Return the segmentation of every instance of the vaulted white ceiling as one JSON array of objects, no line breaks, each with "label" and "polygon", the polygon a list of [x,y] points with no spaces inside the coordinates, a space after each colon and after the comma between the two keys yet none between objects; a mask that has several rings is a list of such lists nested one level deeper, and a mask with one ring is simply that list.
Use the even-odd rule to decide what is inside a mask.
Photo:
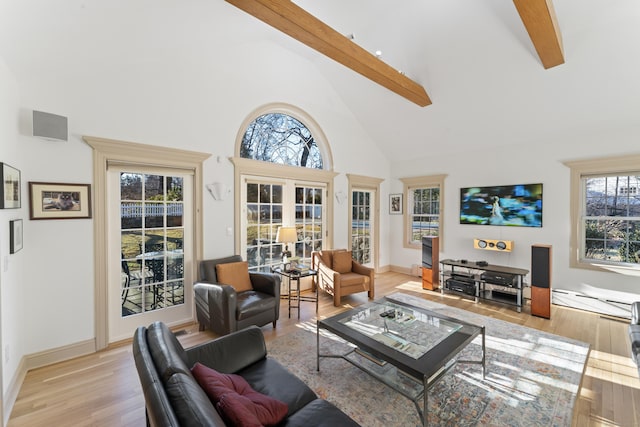
[{"label": "vaulted white ceiling", "polygon": [[511,0],[299,0],[295,3],[341,33],[355,35],[354,42],[370,52],[382,51],[382,60],[425,88],[433,104],[422,108],[271,27],[223,0],[161,1],[137,0],[122,1],[68,0],[64,1],[6,0],[0,4],[0,53],[20,80],[28,81],[29,75],[67,66],[71,75],[85,73],[92,67],[106,66],[123,71],[152,60],[155,55],[175,53],[178,59],[186,49],[199,49],[204,54],[231,58],[236,47],[271,42],[311,61],[326,78],[369,135],[392,162],[429,153],[451,153],[520,144],[538,144],[562,134],[572,144],[584,133],[640,127],[640,3],[636,0],[553,0],[564,49],[565,63],[545,70]]}]

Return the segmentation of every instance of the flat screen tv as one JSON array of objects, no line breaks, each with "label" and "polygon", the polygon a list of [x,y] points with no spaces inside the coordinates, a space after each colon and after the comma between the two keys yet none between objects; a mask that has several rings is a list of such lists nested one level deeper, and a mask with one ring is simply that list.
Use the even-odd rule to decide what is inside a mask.
[{"label": "flat screen tv", "polygon": [[460,193],[460,224],[467,224],[534,227],[542,227],[542,196],[543,184],[527,184],[461,188]]}]

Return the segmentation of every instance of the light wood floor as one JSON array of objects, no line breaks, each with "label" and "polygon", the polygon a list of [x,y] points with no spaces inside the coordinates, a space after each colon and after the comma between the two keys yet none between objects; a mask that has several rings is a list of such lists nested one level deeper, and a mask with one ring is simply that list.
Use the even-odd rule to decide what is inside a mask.
[{"label": "light wood floor", "polygon": [[[576,310],[553,306],[551,320],[530,316],[528,307],[518,314],[512,307],[484,302],[476,304],[472,301],[455,296],[422,290],[418,278],[397,273],[384,273],[376,276],[376,296],[380,297],[390,293],[401,291],[492,317],[587,342],[592,347],[573,421],[573,426],[640,426],[640,382],[637,369],[629,357],[629,345],[626,322]],[[114,345],[105,351],[31,371],[27,375],[11,414],[8,427],[30,426],[145,426],[144,402],[129,342]],[[267,340],[292,332],[299,321],[310,321],[315,319],[314,303],[303,302],[300,320],[292,312],[292,319],[288,319],[286,301],[282,302],[280,319],[275,330],[269,325],[262,328]],[[321,295],[319,313],[323,318],[366,301],[366,293],[343,298],[343,307],[334,308],[329,295]],[[208,332],[198,332],[196,325],[187,325],[179,337],[185,348],[214,337]]]}]

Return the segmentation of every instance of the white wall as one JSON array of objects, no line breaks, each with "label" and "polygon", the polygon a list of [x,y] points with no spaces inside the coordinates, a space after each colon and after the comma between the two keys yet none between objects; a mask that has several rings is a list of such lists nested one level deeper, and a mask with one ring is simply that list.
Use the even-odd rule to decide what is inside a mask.
[{"label": "white wall", "polygon": [[[452,156],[434,157],[426,156],[411,162],[392,165],[392,191],[402,192],[402,184],[397,178],[446,173],[444,203],[444,246],[440,258],[485,260],[491,263],[530,269],[531,245],[536,243],[553,245],[552,287],[615,300],[632,301],[640,297],[639,277],[607,272],[596,272],[583,269],[569,268],[570,219],[569,214],[569,169],[563,165],[563,161],[602,156],[609,156],[638,152],[640,125],[635,128],[618,128],[595,132],[591,130],[573,129],[562,135],[550,135],[546,141],[531,141],[525,146],[486,151],[482,150],[482,137],[478,141],[478,150]],[[473,225],[459,224],[460,187],[535,183],[543,182],[543,228],[535,228]],[[473,249],[473,238],[514,240],[514,250],[510,253]],[[391,264],[409,266],[420,261],[420,250],[401,249],[392,253]],[[402,230],[401,217],[392,217],[390,224],[390,230]],[[402,244],[400,233],[391,233],[391,246],[400,248]]]},{"label": "white wall", "polygon": [[[27,211],[27,206],[24,200],[25,193],[23,185],[22,198],[22,208],[0,210],[0,336],[2,387],[6,389],[25,349],[21,337],[25,331],[23,323],[24,318],[23,305],[25,290],[21,287],[20,274],[27,264],[25,249],[15,254],[10,254],[9,241],[9,220],[24,218]],[[16,142],[18,134],[18,93],[16,83],[1,57],[0,59],[0,116],[0,162],[6,163],[18,169],[22,169],[24,162]]]},{"label": "white wall", "polygon": [[[634,151],[639,128],[595,131],[572,127],[563,135],[550,135],[547,141],[532,141],[530,148],[483,152],[482,135],[478,135],[478,151],[450,157],[416,159],[391,166],[327,79],[307,53],[297,42],[265,39],[260,22],[248,28],[246,14],[221,1],[197,0],[190,2],[147,0],[136,2],[54,2],[39,0],[0,2],[0,159],[22,170],[23,208],[17,211],[0,211],[0,258],[8,253],[8,221],[16,215],[24,220],[24,250],[11,257],[6,273],[0,267],[2,344],[10,346],[10,362],[4,364],[4,388],[22,356],[94,338],[93,220],[28,221],[27,182],[32,181],[92,183],[92,150],[81,141],[82,134],[213,153],[205,164],[204,181],[233,183],[233,168],[227,158],[233,155],[240,124],[255,108],[274,101],[295,105],[313,117],[326,134],[333,153],[336,191],[347,191],[347,173],[383,178],[381,197],[381,266],[420,263],[420,251],[404,249],[401,241],[402,217],[387,215],[387,193],[402,191],[399,177],[446,173],[444,257],[486,260],[528,268],[531,243],[548,243],[554,245],[554,286],[575,290],[588,285],[620,291],[635,291],[634,279],[617,275],[568,269],[568,172],[560,160]],[[510,183],[544,182],[544,228],[520,229],[460,225],[457,218],[459,187]],[[225,231],[234,224],[233,198],[215,202],[207,193],[204,197],[204,257],[217,257],[235,252],[234,241]],[[30,137],[30,112],[35,109],[69,117],[69,142],[50,142]],[[515,251],[509,255],[472,250],[473,237],[514,239]],[[347,203],[334,205],[334,247],[347,246]],[[368,104],[368,109],[384,111],[384,104]],[[141,10],[142,14],[124,13],[124,6]],[[486,123],[496,136],[500,126]],[[365,92],[358,101],[369,102]],[[439,141],[424,141],[425,148]]]},{"label": "white wall", "polygon": [[[67,52],[45,70],[33,69],[0,70],[0,85],[15,96],[2,99],[3,162],[7,140],[8,162],[22,170],[24,203],[20,215],[24,221],[24,250],[12,258],[9,274],[2,276],[4,338],[12,347],[12,358],[5,371],[5,377],[12,377],[22,356],[87,340],[94,338],[93,220],[33,221],[28,220],[27,181],[92,183],[92,150],[80,138],[89,135],[212,153],[212,157],[205,163],[204,182],[221,181],[233,185],[233,168],[227,158],[233,155],[240,124],[256,107],[273,102],[283,102],[297,106],[313,117],[327,136],[334,157],[334,170],[340,173],[336,180],[336,190],[347,190],[346,172],[388,179],[389,164],[325,79],[308,60],[267,40],[249,44],[241,44],[215,54],[203,54],[203,48],[176,51],[162,50],[149,61],[142,52],[121,52],[130,62],[120,64],[115,56],[102,63],[84,57],[82,52]],[[235,253],[233,237],[226,236],[226,228],[234,224],[233,200],[215,201],[207,193],[204,197],[204,255],[208,258]],[[31,137],[30,113],[35,109],[69,117],[69,141],[53,142]],[[335,244],[346,247],[347,203],[335,207]],[[85,37],[99,39],[110,27],[106,18],[101,28],[94,27]],[[113,33],[113,43],[126,49],[126,43]],[[286,63],[286,67],[262,67],[255,64]],[[385,245],[381,264],[388,264]],[[19,257],[25,261],[22,265],[12,260]],[[47,37],[45,32],[32,37]],[[4,219],[8,213],[0,212]]]}]

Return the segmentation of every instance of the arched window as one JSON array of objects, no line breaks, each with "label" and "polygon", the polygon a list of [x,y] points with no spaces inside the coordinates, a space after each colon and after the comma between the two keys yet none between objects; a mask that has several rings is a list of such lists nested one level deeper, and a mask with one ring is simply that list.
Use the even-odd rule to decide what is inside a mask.
[{"label": "arched window", "polygon": [[243,136],[240,148],[240,157],[280,164],[317,169],[323,169],[323,160],[319,147],[307,126],[297,119],[285,113],[274,112],[260,115],[249,124]]},{"label": "arched window", "polygon": [[[333,199],[333,179],[337,174],[331,171],[333,162],[327,139],[319,125],[303,111],[293,106],[284,104],[270,104],[261,107],[251,113],[240,127],[237,137],[234,157],[236,186],[238,190],[237,205],[237,246],[252,271],[269,271],[272,266],[282,263],[282,254],[286,247],[291,254],[288,259],[309,264],[312,250],[331,246],[331,235],[328,231],[332,225]],[[295,226],[298,238],[287,246],[276,239],[278,229],[284,226]]]}]

